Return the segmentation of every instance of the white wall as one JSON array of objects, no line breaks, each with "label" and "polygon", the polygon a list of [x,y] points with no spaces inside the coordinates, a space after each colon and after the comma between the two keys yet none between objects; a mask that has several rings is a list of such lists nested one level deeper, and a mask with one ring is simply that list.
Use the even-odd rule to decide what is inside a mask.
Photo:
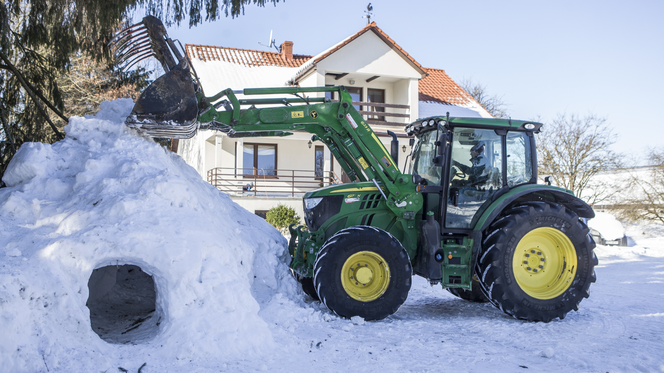
[{"label": "white wall", "polygon": [[304,215],[302,198],[296,197],[279,197],[281,198],[255,197],[247,198],[230,196],[232,200],[244,208],[253,213],[257,211],[266,211],[271,208],[276,207],[280,204],[285,205],[294,209],[300,218],[301,224],[304,224]]},{"label": "white wall", "polygon": [[318,63],[318,69],[329,71],[356,72],[370,74],[369,76],[376,75],[403,78],[421,78],[420,73],[408,62],[372,32],[366,32],[340,49]]}]

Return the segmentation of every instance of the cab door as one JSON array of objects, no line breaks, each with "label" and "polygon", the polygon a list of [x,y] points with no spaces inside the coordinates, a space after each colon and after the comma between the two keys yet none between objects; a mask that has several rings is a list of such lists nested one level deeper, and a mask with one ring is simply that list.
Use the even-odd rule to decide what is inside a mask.
[{"label": "cab door", "polygon": [[445,220],[444,229],[471,229],[471,222],[475,214],[486,201],[503,186],[503,153],[504,136],[498,135],[495,130],[473,128],[457,127],[452,130],[450,156],[450,160],[445,211]]}]

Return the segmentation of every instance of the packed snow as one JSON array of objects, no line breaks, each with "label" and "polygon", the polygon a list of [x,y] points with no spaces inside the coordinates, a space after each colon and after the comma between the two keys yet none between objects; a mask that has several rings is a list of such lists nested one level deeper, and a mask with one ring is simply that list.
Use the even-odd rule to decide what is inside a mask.
[{"label": "packed snow", "polygon": [[608,213],[604,212],[596,212],[596,216],[592,219],[588,221],[588,226],[592,229],[594,229],[598,231],[604,239],[609,240],[614,240],[621,239],[625,234],[625,230],[621,222],[612,215]]},{"label": "packed snow", "polygon": [[264,220],[243,209],[207,183],[176,155],[124,127],[123,121],[133,105],[128,99],[104,103],[97,116],[71,119],[65,139],[54,144],[25,144],[13,159],[3,179],[8,187],[0,189],[0,322],[0,372],[244,372],[265,371],[290,372],[331,372],[353,370],[372,372],[523,372],[664,372],[664,227],[660,225],[626,225],[625,233],[635,244],[629,247],[598,246],[597,282],[591,286],[591,296],[581,303],[579,311],[549,323],[533,323],[512,319],[490,305],[465,302],[415,276],[409,298],[397,313],[379,322],[339,318],[319,303],[305,296],[289,273],[286,240]]}]

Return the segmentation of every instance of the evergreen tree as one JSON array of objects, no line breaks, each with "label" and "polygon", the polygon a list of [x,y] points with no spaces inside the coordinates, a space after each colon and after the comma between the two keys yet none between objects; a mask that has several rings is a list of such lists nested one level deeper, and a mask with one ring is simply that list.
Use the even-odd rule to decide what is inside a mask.
[{"label": "evergreen tree", "polygon": [[[179,24],[188,17],[190,27],[202,22],[204,12],[206,21],[217,20],[222,10],[226,16],[234,17],[244,13],[244,5],[252,3],[263,7],[267,1],[275,4],[280,0],[193,0],[186,2],[179,0],[155,1],[151,0],[2,0],[0,8],[0,177],[4,172],[10,159],[22,143],[30,141],[53,142],[63,137],[62,132],[50,118],[54,114],[61,119],[60,124],[66,123],[67,118],[63,113],[65,101],[62,90],[58,87],[58,77],[68,73],[76,59],[82,55],[99,63],[110,63],[110,53],[108,44],[121,22],[140,10],[160,18],[167,24]],[[135,76],[117,76],[121,82],[125,77],[130,82],[139,78]]]}]

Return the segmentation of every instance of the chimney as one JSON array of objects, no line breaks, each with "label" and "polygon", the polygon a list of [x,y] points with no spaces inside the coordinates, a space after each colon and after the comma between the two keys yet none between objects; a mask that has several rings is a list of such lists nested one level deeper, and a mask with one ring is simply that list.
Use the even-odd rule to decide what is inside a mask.
[{"label": "chimney", "polygon": [[289,41],[284,41],[281,45],[281,54],[284,59],[288,61],[292,61],[293,59],[293,42]]}]

